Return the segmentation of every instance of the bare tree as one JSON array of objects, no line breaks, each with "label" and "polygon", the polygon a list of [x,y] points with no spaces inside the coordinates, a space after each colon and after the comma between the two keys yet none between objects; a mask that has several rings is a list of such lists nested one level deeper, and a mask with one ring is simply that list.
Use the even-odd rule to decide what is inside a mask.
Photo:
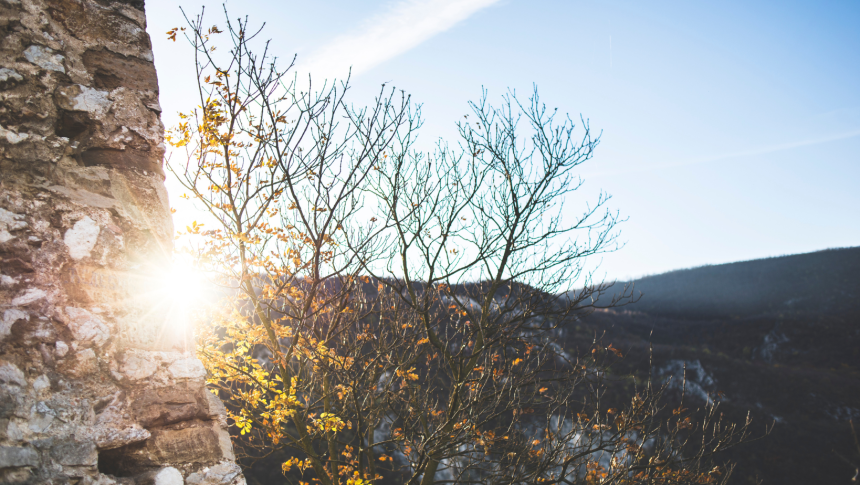
[{"label": "bare tree", "polygon": [[[660,439],[659,404],[663,391],[649,383],[626,410],[605,416],[600,404],[600,375],[607,362],[597,352],[621,354],[616,348],[595,346],[586,358],[570,355],[558,344],[567,326],[588,312],[610,285],[594,282],[584,266],[585,258],[616,248],[618,215],[604,208],[610,197],[604,194],[574,213],[569,201],[583,183],[574,170],[591,157],[598,143],[584,119],[580,135],[571,119],[547,110],[535,91],[525,104],[509,92],[499,109],[489,106],[486,95],[471,105],[472,122],[461,122],[459,150],[443,147],[426,158],[403,143],[384,163],[370,190],[381,202],[380,216],[391,230],[393,243],[384,274],[368,264],[367,271],[386,285],[415,314],[413,340],[428,350],[399,360],[402,368],[418,368],[414,381],[404,381],[397,392],[388,391],[388,418],[394,423],[400,453],[408,459],[409,483],[433,484],[439,481],[495,483],[563,483],[598,474],[601,481],[652,480],[657,470],[684,469],[686,479],[712,480],[716,475],[690,466],[707,454],[734,444],[747,430],[721,426],[714,407],[707,408],[702,426],[711,433],[696,453],[679,453],[688,444],[678,433],[695,426],[687,413]],[[613,306],[630,300],[631,293],[627,287],[607,304]],[[580,284],[580,291],[569,291],[573,284]]]},{"label": "bare tree", "polygon": [[[582,184],[576,169],[591,158],[599,141],[584,119],[580,125],[545,108],[535,92],[525,103],[510,92],[496,109],[484,93],[459,127],[459,143],[453,148],[441,142],[428,154],[416,148],[420,114],[405,94],[383,88],[372,107],[357,109],[346,105],[347,82],[304,91],[269,55],[267,42],[255,56],[247,20],[225,23],[232,49],[221,57],[213,47],[220,28],[204,28],[202,15],[188,21],[187,37],[195,49],[200,103],[171,133],[170,143],[186,149],[186,159],[170,161],[171,170],[218,227],[211,230],[196,222],[186,231],[201,266],[232,291],[225,304],[200,313],[199,350],[213,385],[228,402],[229,415],[256,458],[287,452],[281,466],[287,480],[314,479],[326,484],[362,484],[387,479],[408,483],[716,483],[727,478],[729,469],[712,466],[708,457],[746,438],[749,424],[723,425],[714,402],[699,410],[665,410],[660,403],[665,387],[647,381],[623,409],[603,409],[604,371],[622,352],[596,339],[583,356],[563,349],[560,344],[568,326],[589,312],[611,285],[594,280],[584,264],[588,257],[616,249],[618,214],[607,209],[608,195],[602,193],[591,204],[575,201]],[[608,304],[621,305],[632,296],[627,287]]]}]

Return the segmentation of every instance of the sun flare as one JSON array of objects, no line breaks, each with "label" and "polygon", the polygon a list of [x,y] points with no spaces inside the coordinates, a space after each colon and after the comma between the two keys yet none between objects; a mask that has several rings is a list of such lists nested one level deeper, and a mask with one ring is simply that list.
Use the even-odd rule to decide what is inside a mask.
[{"label": "sun flare", "polygon": [[174,263],[162,278],[162,287],[161,291],[171,304],[185,309],[190,310],[199,305],[203,304],[211,293],[208,283],[201,273],[191,265],[186,263],[181,262],[179,263]]}]

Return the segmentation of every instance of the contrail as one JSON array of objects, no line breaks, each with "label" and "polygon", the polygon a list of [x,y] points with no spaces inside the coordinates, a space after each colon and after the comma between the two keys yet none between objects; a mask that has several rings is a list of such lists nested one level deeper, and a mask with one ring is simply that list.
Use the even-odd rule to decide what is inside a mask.
[{"label": "contrail", "polygon": [[404,0],[393,5],[386,11],[370,18],[355,32],[340,36],[308,56],[309,62],[300,68],[316,77],[343,77],[351,66],[353,75],[362,73],[419,45],[435,35],[445,31],[479,11],[496,3],[501,0]]}]

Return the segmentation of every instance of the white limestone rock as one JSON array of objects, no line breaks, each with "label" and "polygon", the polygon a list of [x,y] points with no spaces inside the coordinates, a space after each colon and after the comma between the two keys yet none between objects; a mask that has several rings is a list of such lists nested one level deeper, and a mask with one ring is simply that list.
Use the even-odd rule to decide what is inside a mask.
[{"label": "white limestone rock", "polygon": [[1,208],[0,209],[0,226],[1,226],[10,231],[20,230],[25,228],[29,225],[24,220],[24,215],[14,213]]},{"label": "white limestone rock", "polygon": [[29,320],[29,314],[26,312],[15,308],[6,310],[3,314],[2,320],[0,320],[0,341],[1,341],[10,335],[13,324],[20,320]]},{"label": "white limestone rock", "polygon": [[75,223],[71,229],[67,230],[64,236],[64,241],[68,249],[70,255],[74,260],[79,260],[89,256],[97,241],[100,230],[98,224],[89,217],[85,217]]},{"label": "white limestone rock", "polygon": [[108,98],[109,92],[95,89],[81,85],[72,85],[58,89],[57,94],[57,100],[59,105],[66,110],[87,112],[98,117],[102,117],[110,108],[113,102]]},{"label": "white limestone rock", "polygon": [[36,45],[32,45],[24,51],[24,57],[30,62],[44,69],[61,72],[65,73],[65,68],[63,64],[64,57],[61,55],[46,47]]},{"label": "white limestone rock", "polygon": [[149,472],[137,476],[133,479],[136,485],[183,485],[184,481],[181,473],[175,467],[166,467],[158,470]]},{"label": "white limestone rock", "polygon": [[171,376],[175,379],[203,379],[206,375],[206,371],[201,361],[198,359],[191,357],[175,361],[168,369]]},{"label": "white limestone rock", "polygon": [[112,371],[117,379],[135,381],[149,378],[164,383],[180,380],[201,380],[205,378],[206,372],[201,362],[190,353],[159,351],[152,351],[129,348],[121,352],[115,362],[111,365]]},{"label": "white limestone rock", "polygon": [[[92,485],[117,485],[117,481],[113,476],[105,475],[100,473],[92,482]],[[127,481],[123,480],[121,485],[127,485]]]},{"label": "white limestone rock", "polygon": [[24,306],[44,298],[47,296],[47,293],[43,290],[36,288],[29,288],[12,300],[12,306]]},{"label": "white limestone rock", "polygon": [[[0,243],[5,243],[15,238],[12,232],[26,228],[27,224],[23,215],[13,213],[4,209],[0,208]],[[15,144],[21,141],[16,138],[20,136],[8,130],[2,129],[2,133],[10,144]]]},{"label": "white limestone rock", "polygon": [[[31,136],[27,133],[18,133],[0,126],[0,138],[5,139],[7,143],[11,145],[15,145],[24,141]],[[10,234],[4,230],[0,230],[0,242],[6,242],[2,240],[3,237],[1,233]]]},{"label": "white limestone rock", "polygon": [[0,382],[23,387],[27,386],[27,381],[22,371],[15,365],[9,362],[0,361]]},{"label": "white limestone rock", "polygon": [[69,350],[69,346],[65,342],[61,341],[57,341],[55,345],[55,356],[58,358],[62,358],[67,355]]},{"label": "white limestone rock", "polygon": [[186,485],[244,485],[245,481],[239,466],[234,463],[227,462],[223,462],[213,466],[205,468],[198,472],[189,475],[186,481]]},{"label": "white limestone rock", "polygon": [[24,78],[19,73],[12,69],[6,68],[0,68],[0,83],[4,83],[13,82],[18,82],[23,81]]},{"label": "white limestone rock", "polygon": [[152,352],[134,349],[128,349],[123,353],[118,371],[119,377],[134,381],[144,379],[150,377],[158,370],[160,363],[159,352]]},{"label": "white limestone rock", "polygon": [[22,420],[18,419],[10,419],[6,431],[6,435],[9,440],[14,441],[22,441],[26,433],[26,422]]},{"label": "white limestone rock", "polygon": [[97,346],[101,346],[107,341],[110,336],[110,329],[96,316],[84,309],[73,307],[65,307],[66,314],[69,316],[69,326],[76,340],[84,342],[91,342]]},{"label": "white limestone rock", "polygon": [[56,412],[52,409],[43,401],[40,401],[32,407],[27,422],[29,430],[35,433],[44,433],[53,424],[56,417]]},{"label": "white limestone rock", "polygon": [[46,375],[41,375],[35,379],[33,383],[33,387],[36,392],[40,392],[50,388],[50,381]]}]

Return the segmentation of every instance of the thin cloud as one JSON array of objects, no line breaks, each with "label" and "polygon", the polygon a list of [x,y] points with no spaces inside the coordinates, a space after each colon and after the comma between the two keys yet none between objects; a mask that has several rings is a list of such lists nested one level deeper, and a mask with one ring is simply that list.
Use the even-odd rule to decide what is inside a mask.
[{"label": "thin cloud", "polygon": [[343,77],[352,66],[352,74],[360,74],[417,46],[432,37],[447,30],[481,10],[501,1],[499,0],[404,0],[392,5],[389,9],[365,21],[357,31],[337,37],[317,51],[308,56],[309,62],[302,68],[316,77]]},{"label": "thin cloud", "polygon": [[804,147],[830,143],[836,141],[854,138],[860,136],[860,128],[855,130],[812,139],[800,140],[800,141],[768,146],[759,148],[706,157],[683,161],[648,166],[636,169],[593,173],[585,176],[590,178],[617,175],[624,175],[664,169],[683,167],[688,166],[750,156],[763,155]]}]

